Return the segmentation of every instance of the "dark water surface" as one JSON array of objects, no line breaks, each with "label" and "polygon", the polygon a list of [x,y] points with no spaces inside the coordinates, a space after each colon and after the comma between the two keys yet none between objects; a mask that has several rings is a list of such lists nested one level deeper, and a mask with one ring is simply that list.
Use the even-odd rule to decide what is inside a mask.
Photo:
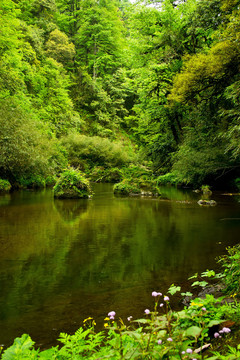
[{"label": "dark water surface", "polygon": [[216,257],[226,252],[226,247],[239,243],[240,225],[240,197],[215,194],[212,198],[219,202],[216,207],[203,208],[196,204],[201,195],[192,192],[168,188],[162,190],[169,200],[145,198],[115,198],[112,192],[112,186],[107,184],[95,184],[95,196],[90,200],[54,200],[51,189],[37,192],[23,191],[0,196],[0,344],[10,345],[15,337],[28,332],[39,347],[46,348],[55,344],[60,332],[72,333],[80,327],[84,318],[92,315],[100,328],[107,313],[112,310],[124,319],[130,315],[137,317],[141,316],[145,308],[151,308],[153,301],[150,294],[154,290],[165,293],[172,283],[180,285],[186,290],[191,290],[186,279],[195,273],[208,269],[217,268]]}]

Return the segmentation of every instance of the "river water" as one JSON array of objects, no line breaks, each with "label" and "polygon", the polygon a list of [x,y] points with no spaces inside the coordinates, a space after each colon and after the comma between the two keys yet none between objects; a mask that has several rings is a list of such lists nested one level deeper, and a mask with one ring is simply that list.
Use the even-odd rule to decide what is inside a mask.
[{"label": "river water", "polygon": [[240,225],[240,197],[225,195],[219,193],[212,196],[218,203],[215,207],[201,207],[197,203],[201,196],[189,190],[178,190],[174,188],[163,188],[164,199],[142,198],[121,198],[113,196],[111,184],[94,184],[94,197],[89,200],[54,200],[52,191],[48,189],[41,191],[22,191],[0,196],[0,345],[9,346],[17,336],[28,333],[39,347],[45,348],[55,345],[60,332],[72,333],[78,329],[86,317],[91,316],[96,320],[98,329],[102,328],[103,320],[108,312],[114,310],[125,321],[127,316],[140,317],[146,308],[152,308],[153,302],[151,295],[152,290],[160,291],[165,294],[171,284],[180,285],[183,290],[191,290],[187,278],[197,272],[218,268],[216,257],[226,253],[226,247],[239,243]]}]

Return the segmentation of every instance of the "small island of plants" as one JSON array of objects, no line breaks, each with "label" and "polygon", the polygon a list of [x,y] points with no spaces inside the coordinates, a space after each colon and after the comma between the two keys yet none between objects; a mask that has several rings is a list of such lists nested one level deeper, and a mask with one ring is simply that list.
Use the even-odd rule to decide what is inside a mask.
[{"label": "small island of plants", "polygon": [[90,196],[91,192],[90,184],[88,180],[84,175],[82,172],[73,168],[68,169],[62,173],[53,189],[55,199],[56,198],[62,199],[67,198],[87,198]]}]

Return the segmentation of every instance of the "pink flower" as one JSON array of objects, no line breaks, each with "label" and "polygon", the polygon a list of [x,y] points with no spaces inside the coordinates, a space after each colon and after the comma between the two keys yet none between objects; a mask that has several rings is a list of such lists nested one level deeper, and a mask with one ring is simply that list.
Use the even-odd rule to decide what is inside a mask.
[{"label": "pink flower", "polygon": [[150,314],[150,310],[149,309],[145,309],[145,314],[148,314],[146,315]]},{"label": "pink flower", "polygon": [[162,294],[162,293],[154,291],[152,293],[153,298],[154,297],[161,296]]},{"label": "pink flower", "polygon": [[163,307],[165,305],[162,303],[158,306]]},{"label": "pink flower", "polygon": [[186,351],[186,353],[191,354],[193,352],[192,349],[188,348]]},{"label": "pink flower", "polygon": [[160,338],[160,341],[159,339],[157,343],[160,345],[162,344],[162,340]]},{"label": "pink flower", "polygon": [[169,297],[168,296],[164,296],[164,301],[169,301]]},{"label": "pink flower", "polygon": [[167,337],[167,341],[171,342],[172,340],[173,342],[173,339],[169,337],[168,339]]},{"label": "pink flower", "polygon": [[222,332],[225,333],[230,333],[231,331],[231,329],[226,327],[223,327]]},{"label": "pink flower", "polygon": [[202,311],[206,311],[206,308],[204,307],[203,306]]},{"label": "pink flower", "polygon": [[112,320],[114,320],[114,318],[116,314],[114,311],[112,311],[108,313],[109,318]]},{"label": "pink flower", "polygon": [[130,320],[134,317],[130,316],[126,319],[129,321],[132,321]]},{"label": "pink flower", "polygon": [[215,332],[214,335],[215,338],[218,338],[220,336],[218,332]]}]

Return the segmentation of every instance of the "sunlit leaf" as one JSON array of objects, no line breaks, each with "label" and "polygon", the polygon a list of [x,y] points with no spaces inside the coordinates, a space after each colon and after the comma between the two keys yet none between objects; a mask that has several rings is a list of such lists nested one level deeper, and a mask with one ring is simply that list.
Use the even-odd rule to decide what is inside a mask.
[{"label": "sunlit leaf", "polygon": [[192,326],[190,327],[185,331],[185,335],[188,336],[194,336],[192,337],[196,338],[201,334],[202,330],[203,329],[197,326]]}]

